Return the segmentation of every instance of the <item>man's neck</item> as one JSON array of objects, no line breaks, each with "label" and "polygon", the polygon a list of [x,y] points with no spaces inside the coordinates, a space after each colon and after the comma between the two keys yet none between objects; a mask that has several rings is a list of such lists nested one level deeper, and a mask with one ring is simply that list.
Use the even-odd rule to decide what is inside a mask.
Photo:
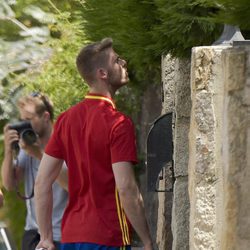
[{"label": "man's neck", "polygon": [[46,130],[45,130],[43,135],[39,137],[39,138],[41,142],[43,146],[44,144],[44,148],[46,146],[50,138],[53,131],[53,124],[54,123],[50,122]]},{"label": "man's neck", "polygon": [[90,85],[89,93],[93,93],[103,95],[113,99],[115,95],[115,93],[117,89],[115,89],[110,85],[104,82],[96,82]]},{"label": "man's neck", "polygon": [[113,97],[115,93],[111,92],[111,91],[98,88],[90,88],[89,93],[99,94],[102,95],[106,96],[110,98],[114,98]]}]

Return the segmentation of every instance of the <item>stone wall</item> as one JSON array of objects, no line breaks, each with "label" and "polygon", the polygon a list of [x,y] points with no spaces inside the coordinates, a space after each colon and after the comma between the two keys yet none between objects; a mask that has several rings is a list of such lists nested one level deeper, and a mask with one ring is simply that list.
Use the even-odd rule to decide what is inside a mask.
[{"label": "stone wall", "polygon": [[198,47],[193,49],[191,71],[191,93],[192,103],[191,120],[189,138],[189,185],[190,207],[190,249],[219,249],[216,238],[220,232],[219,228],[221,224],[218,220],[217,211],[221,211],[221,196],[223,192],[221,182],[222,181],[221,160],[219,156],[221,149],[222,116],[223,92],[222,60],[221,58],[222,50],[227,47]]},{"label": "stone wall", "polygon": [[223,54],[223,66],[225,93],[223,116],[223,148],[222,155],[223,159],[224,183],[224,204],[223,208],[225,213],[224,216],[223,226],[225,229],[222,236],[222,250],[229,250],[238,249],[245,250],[250,249],[250,198],[249,194],[250,186],[250,50],[245,47],[239,47],[226,50]]},{"label": "stone wall", "polygon": [[[159,202],[158,210],[157,231],[157,236],[156,240],[159,250],[163,249],[168,250],[172,250],[172,242],[173,240],[171,226],[172,214],[172,210],[173,192],[159,192],[157,194]],[[173,112],[174,106],[174,100],[175,78],[176,73],[175,68],[176,61],[168,55],[162,57],[162,84],[163,82],[162,89],[163,93],[162,108],[162,115],[168,113]],[[168,185],[165,181],[170,179],[169,172],[164,172],[163,180],[159,181],[159,189],[165,190]],[[169,165],[165,167],[170,167]]]},{"label": "stone wall", "polygon": [[221,249],[225,250],[236,249],[245,250],[250,248],[250,199],[248,193],[250,186],[250,162],[249,158],[250,152],[249,129],[250,131],[249,112],[250,107],[249,86],[250,67],[249,58],[249,50],[243,47],[239,48],[222,46],[215,46],[211,47],[197,47],[193,49],[191,69],[191,90],[192,106],[189,139],[189,186],[190,208],[190,249]]},{"label": "stone wall", "polygon": [[173,250],[189,250],[189,206],[190,208],[188,193],[188,163],[189,157],[188,134],[190,123],[191,102],[190,89],[190,60],[182,60],[178,59],[176,62],[176,70],[175,105],[175,118],[174,122],[175,126],[174,131],[174,165],[175,179],[174,191],[172,224],[173,238]]},{"label": "stone wall", "polygon": [[[163,95],[162,114],[174,111],[173,122],[174,164],[175,180],[173,196],[168,193],[158,193],[158,202],[157,243],[160,250],[172,249],[176,250],[191,249],[245,250],[250,249],[250,198],[249,194],[250,186],[250,48],[245,47],[215,46],[193,48],[190,68],[189,61],[175,59],[168,56],[163,56],[162,67]],[[169,227],[169,216],[171,217],[173,242],[166,240],[167,235],[171,234]],[[164,189],[164,181],[160,184]]]},{"label": "stone wall", "polygon": [[[162,214],[172,216],[168,220],[171,224],[171,232],[169,227],[162,228],[158,226],[158,230],[157,237],[159,249],[165,250],[168,249],[183,250],[188,249],[189,243],[189,210],[188,187],[188,177],[187,173],[188,167],[188,135],[190,120],[191,101],[190,94],[190,64],[189,60],[183,60],[172,58],[168,55],[163,57],[162,64],[163,97],[164,95],[162,114],[173,112],[173,142],[174,146],[173,159],[173,164],[175,180],[173,195],[169,193],[159,193],[159,205],[158,220],[162,225],[162,220],[166,220],[166,216],[162,216]],[[164,233],[168,235],[173,234],[173,241],[171,242],[164,240]],[[162,204],[164,204],[164,208],[162,208]]]}]

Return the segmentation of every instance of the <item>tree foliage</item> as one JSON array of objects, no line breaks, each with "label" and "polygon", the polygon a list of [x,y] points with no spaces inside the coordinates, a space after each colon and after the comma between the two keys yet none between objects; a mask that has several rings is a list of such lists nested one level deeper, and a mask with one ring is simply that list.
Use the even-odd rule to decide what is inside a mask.
[{"label": "tree foliage", "polygon": [[152,34],[154,38],[153,49],[162,54],[164,51],[178,57],[183,57],[190,56],[192,47],[196,46],[211,45],[221,31],[221,26],[210,21],[209,18],[217,12],[217,8],[212,5],[204,4],[203,1],[191,1],[193,0],[186,1],[170,0],[172,1],[155,0],[158,14],[157,13],[158,24],[153,27]]},{"label": "tree foliage", "polygon": [[55,38],[50,40],[44,46],[53,48],[51,57],[37,69],[24,73],[14,80],[23,84],[28,92],[36,91],[40,91],[47,94],[54,103],[56,116],[57,115],[82,99],[88,88],[84,83],[77,71],[75,63],[75,59],[77,54],[84,43],[84,33],[79,31],[79,23],[70,23],[62,20],[56,26],[57,32],[61,33],[60,39]]},{"label": "tree foliage", "polygon": [[[152,71],[157,68],[159,72],[159,62],[157,58],[149,52],[146,45],[151,44],[151,36],[149,32],[151,24],[155,21],[154,13],[152,9],[153,6],[149,4],[141,4],[140,1],[133,1],[129,0],[125,1],[115,0],[106,1],[104,5],[101,0],[94,0],[92,1],[84,1],[82,10],[83,20],[83,27],[89,40],[94,41],[100,40],[105,37],[112,37],[114,41],[114,46],[119,53],[129,61],[128,65],[130,73],[130,77],[140,79],[140,83],[143,84],[145,77],[153,79]],[[149,67],[153,68],[151,72],[146,72]],[[138,83],[134,82],[135,88]],[[141,68],[136,66],[141,65]],[[103,13],[109,13],[106,15]]]},{"label": "tree foliage", "polygon": [[223,24],[230,24],[239,26],[243,29],[250,30],[250,24],[249,20],[250,12],[250,6],[247,0],[188,0],[171,0],[167,1],[163,0],[113,0],[105,1],[105,5],[102,0],[90,0],[80,1],[83,6],[82,10],[84,30],[88,38],[93,41],[99,40],[105,37],[112,37],[118,50],[128,61],[131,74],[135,87],[143,88],[144,86],[153,82],[160,82],[160,58],[162,54],[169,53],[174,56],[181,57],[189,57],[191,52],[191,48],[195,46],[208,46],[218,39],[223,29]]},{"label": "tree foliage", "polygon": [[[20,88],[25,88],[26,91],[37,90],[43,91],[51,97],[55,104],[57,114],[61,111],[80,100],[83,92],[86,92],[86,87],[80,77],[76,70],[75,63],[75,57],[79,50],[83,45],[85,40],[84,33],[80,31],[80,26],[76,16],[67,11],[73,6],[80,6],[70,4],[66,1],[57,1],[54,3],[50,1],[41,1],[36,6],[32,0],[27,1],[19,1],[15,6],[17,14],[11,10],[11,17],[6,18],[6,21],[13,20],[13,24],[17,22],[22,31],[17,33],[22,34],[17,41],[6,41],[9,39],[3,39],[4,49],[0,53],[5,56],[5,62],[3,58],[0,76],[2,71],[2,95],[4,102],[1,104],[6,104],[9,100],[8,95],[11,94],[12,98]],[[10,118],[5,107],[10,106],[1,105],[2,110],[1,115],[6,118]],[[7,36],[11,38],[15,30],[12,30],[9,35],[3,32],[3,37]],[[62,11],[57,8],[57,2],[59,6],[65,7]],[[47,34],[43,38],[41,34],[46,30]],[[22,17],[20,7],[24,14]],[[43,10],[50,10],[49,13]],[[30,26],[31,24],[36,26]]]},{"label": "tree foliage", "polygon": [[[16,74],[20,73],[34,66],[35,61],[42,60],[47,53],[47,49],[43,48],[39,48],[39,43],[47,39],[39,34],[34,34],[40,29],[32,30],[18,19],[11,3],[15,2],[2,0],[0,3],[0,17],[1,21],[0,32],[1,37],[0,42],[0,79],[1,83],[0,88],[0,128],[3,132],[3,127],[10,118],[16,116],[15,103],[16,99],[21,88],[14,80]],[[6,192],[3,190],[5,199],[4,206],[0,212],[0,219],[4,221],[7,224],[17,246],[21,246],[21,236],[23,232],[25,217],[25,202],[17,198],[16,192]],[[3,137],[1,134],[0,139],[0,159],[3,159]]]},{"label": "tree foliage", "polygon": [[209,0],[205,2],[207,2],[211,4],[211,1],[215,7],[216,5],[219,10],[216,15],[213,16],[213,20],[210,21],[214,22],[228,24],[240,27],[242,31],[243,30],[249,31],[250,29],[250,24],[249,20],[250,14],[250,5],[248,0]]},{"label": "tree foliage", "polygon": [[[189,56],[193,46],[210,45],[216,38],[221,30],[221,26],[217,26],[208,19],[216,10],[213,6],[202,4],[202,1],[182,1],[172,0],[168,1],[162,0],[114,0],[106,1],[104,5],[101,0],[87,0],[83,2],[83,8],[84,30],[89,39],[95,41],[107,36],[112,37],[119,52],[127,58],[129,62],[130,71],[134,77],[136,85],[142,86],[154,82],[160,82],[160,58],[163,53],[170,53],[174,56],[182,57]],[[108,13],[107,15],[102,13]]]},{"label": "tree foliage", "polygon": [[[72,6],[65,1],[60,1],[61,6],[65,3],[65,8],[60,11],[55,3],[50,4],[46,1],[19,1],[16,5],[6,6],[11,14],[7,19],[6,10],[1,17],[1,22],[9,25],[1,25],[0,32],[2,45],[0,51],[1,59],[0,77],[1,75],[0,96],[0,129],[3,130],[4,124],[14,117],[17,117],[15,106],[16,101],[21,94],[28,93],[32,91],[41,91],[49,95],[55,105],[56,110],[56,114],[64,110],[82,98],[87,89],[76,70],[75,63],[75,57],[85,40],[84,34],[81,30],[77,21],[77,17],[74,19],[67,10],[73,11]],[[25,216],[25,203],[18,199],[15,192],[4,192],[5,200],[5,204],[0,213],[0,219],[6,222],[10,230],[19,249],[23,232]],[[3,156],[3,136],[0,136],[0,160]],[[47,30],[47,37],[39,35],[42,30]],[[1,4],[0,6],[0,15],[1,13]]]}]

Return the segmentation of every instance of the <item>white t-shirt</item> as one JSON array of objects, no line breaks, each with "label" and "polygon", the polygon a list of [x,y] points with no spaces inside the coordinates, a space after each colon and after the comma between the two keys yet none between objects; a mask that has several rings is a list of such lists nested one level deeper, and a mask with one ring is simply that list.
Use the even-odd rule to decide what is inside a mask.
[{"label": "white t-shirt", "polygon": [[[53,212],[52,216],[53,236],[53,241],[61,241],[61,222],[62,218],[68,199],[68,193],[60,185],[55,182],[53,185]],[[30,196],[33,190],[34,186],[34,182],[37,175],[38,169],[40,162],[41,161],[26,154],[24,150],[21,149],[19,153],[17,162],[17,166],[24,169],[24,173],[25,195],[26,197]],[[26,202],[27,213],[26,217],[25,230],[37,230],[38,228],[35,215],[35,206],[34,204],[35,200],[33,196],[31,199],[27,199]]]}]

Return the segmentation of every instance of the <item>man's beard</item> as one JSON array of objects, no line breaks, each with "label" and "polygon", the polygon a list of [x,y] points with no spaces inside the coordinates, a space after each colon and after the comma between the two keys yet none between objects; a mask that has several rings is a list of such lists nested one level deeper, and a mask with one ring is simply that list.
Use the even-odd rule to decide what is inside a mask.
[{"label": "man's beard", "polygon": [[118,75],[118,73],[115,74],[112,70],[108,71],[108,81],[111,86],[117,89],[124,85],[128,82],[128,80],[123,82],[122,81],[122,75],[123,73],[121,68]]}]

